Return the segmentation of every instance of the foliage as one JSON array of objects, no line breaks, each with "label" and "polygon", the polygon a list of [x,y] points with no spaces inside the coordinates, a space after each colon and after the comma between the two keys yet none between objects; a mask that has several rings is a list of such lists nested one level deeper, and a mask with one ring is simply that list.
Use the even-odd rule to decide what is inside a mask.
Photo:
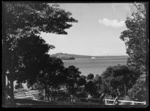
[{"label": "foliage", "polygon": [[36,82],[37,77],[40,71],[43,70],[43,61],[44,63],[43,59],[47,58],[45,57],[50,57],[47,54],[47,53],[51,47],[50,45],[46,44],[44,40],[41,37],[33,35],[29,37],[25,37],[19,40],[19,41],[16,48],[15,47],[15,52],[17,53],[20,58],[21,59],[18,59],[19,64],[18,62],[19,67],[18,69],[19,71],[15,77],[17,78],[14,78],[20,82],[25,82],[27,79],[31,85]]},{"label": "foliage", "polygon": [[77,93],[77,97],[82,98],[86,98],[87,96],[87,95],[86,91],[82,90],[84,91],[81,91]]},{"label": "foliage", "polygon": [[91,73],[87,75],[87,80],[92,80],[94,77],[95,76]]},{"label": "foliage", "polygon": [[18,89],[23,88],[23,87],[21,83],[17,83],[15,87],[15,89]]},{"label": "foliage", "polygon": [[61,84],[65,83],[66,75],[63,73],[64,69],[64,64],[61,59],[56,58],[52,58],[52,62],[50,63],[52,63],[50,67],[50,72],[48,73],[52,74],[52,75],[49,81],[51,82],[50,85],[51,83],[53,87],[57,87]]},{"label": "foliage", "polygon": [[[70,27],[72,26],[67,23],[70,22],[76,22],[76,20],[71,17],[70,18],[71,14],[70,12],[66,12],[62,9],[60,9],[57,7],[50,7],[48,4],[44,3],[36,3],[30,2],[32,3],[26,2],[5,2],[7,3],[3,3],[3,8],[4,16],[3,21],[4,19],[3,26],[4,26],[6,30],[2,31],[4,32],[3,41],[3,50],[5,55],[8,55],[6,59],[4,59],[5,64],[6,63],[4,66],[8,69],[11,66],[17,65],[17,63],[19,59],[17,55],[16,54],[16,50],[13,49],[22,43],[23,41],[23,45],[27,44],[28,43],[24,43],[30,41],[30,39],[34,40],[34,38],[23,39],[22,38],[23,37],[25,38],[29,36],[31,37],[35,37],[37,35],[34,35],[40,33],[40,31],[52,33],[62,34],[66,34],[66,33],[65,29]],[[26,47],[26,48],[21,51],[27,52],[24,50],[31,50],[31,52],[27,53],[24,56],[28,55],[32,53],[32,51],[36,51],[37,52],[38,50],[31,47],[29,47],[33,49],[30,49]],[[41,49],[41,54],[44,53],[50,49],[48,48],[44,49],[46,50],[43,49],[43,52]],[[43,43],[44,40],[41,40],[42,45],[37,48],[41,48],[45,47]],[[17,38],[21,38],[23,40],[17,40],[19,39]],[[20,44],[17,44],[18,41],[20,42]],[[13,61],[13,62],[11,65],[10,62]],[[17,53],[20,54],[21,54],[21,52]],[[16,68],[11,68],[14,69]]]},{"label": "foliage", "polygon": [[133,86],[128,92],[128,93],[131,99],[132,97],[133,100],[144,101],[147,99],[146,96],[146,92],[147,94],[146,89],[145,80],[144,80],[141,78],[139,78]]},{"label": "foliage", "polygon": [[105,70],[101,76],[102,76],[102,84],[101,89],[102,89],[104,93],[109,94],[115,97],[116,96],[121,95],[119,96],[124,96],[126,95],[128,90],[134,85],[138,77],[137,78],[138,72],[135,71],[131,69],[125,65],[119,65],[115,66],[112,66],[107,68],[106,71]]},{"label": "foliage", "polygon": [[87,84],[85,86],[85,91],[87,92],[92,96],[94,96],[97,92],[95,84],[94,85],[93,81],[91,81],[87,82]]},{"label": "foliage", "polygon": [[80,73],[79,69],[74,66],[70,66],[66,68],[65,67],[64,73],[66,76],[66,80],[69,92],[71,93],[69,94],[75,94],[75,93],[78,88],[78,84],[77,84],[80,77],[81,71]]},{"label": "foliage", "polygon": [[86,89],[85,88],[87,83],[86,78],[86,76],[82,75],[81,74],[77,81],[77,91],[76,96],[80,98],[86,97],[87,95]]},{"label": "foliage", "polygon": [[81,71],[80,73],[79,69],[72,65],[70,66],[66,68],[65,67],[65,72],[67,76],[67,80],[71,80],[70,79],[75,81],[76,82],[78,81],[76,80],[80,77]]},{"label": "foliage", "polygon": [[[146,25],[147,20],[146,15],[148,10],[146,6],[147,6],[146,3],[135,3],[133,7],[132,7],[133,9],[131,15],[127,17],[127,19],[125,22],[127,29],[128,30],[123,31],[121,34],[120,38],[124,41],[127,48],[127,53],[129,56],[128,60],[127,65],[133,69],[136,70],[142,75],[144,74],[146,79],[146,81],[144,82],[148,82],[149,70],[148,72],[149,60],[149,48],[148,50],[149,42],[149,37],[146,37],[146,33],[148,30],[146,29],[147,23]],[[146,95],[144,95],[146,91],[145,86],[146,88],[146,84],[147,83],[142,82],[140,79],[140,77],[136,83],[129,92],[131,98],[133,99],[138,98],[140,101],[142,97],[143,101]]]},{"label": "foliage", "polygon": [[43,66],[41,70],[41,71],[37,77],[37,81],[45,90],[45,95],[48,94],[50,94],[50,90],[48,89],[51,89],[53,93],[53,88],[54,89],[55,89],[59,87],[59,85],[63,84],[64,82],[65,84],[65,78],[66,78],[63,72],[64,68],[64,64],[63,64],[62,60],[54,57],[51,57],[48,55],[42,58],[42,62],[41,66]]},{"label": "foliage", "polygon": [[102,79],[100,75],[96,74],[96,76],[95,76],[93,81],[96,87],[97,91],[98,91],[102,90],[100,88],[102,83]]},{"label": "foliage", "polygon": [[128,61],[128,65],[133,68],[137,70],[143,74],[144,73],[146,73],[146,63],[147,47],[146,40],[147,42],[146,35],[146,15],[145,4],[140,3],[142,4],[140,4],[135,4],[137,10],[133,10],[133,11],[131,15],[132,16],[128,16],[126,21],[125,22],[127,29],[128,30],[123,31],[121,34],[120,38],[125,42],[127,53],[129,56]]},{"label": "foliage", "polygon": [[39,33],[39,31],[50,33],[65,34],[67,34],[68,33],[64,30],[69,28],[73,25],[69,24],[69,22],[76,22],[78,21],[71,17],[71,13],[59,8],[60,7],[50,6],[50,5],[46,3],[34,2],[6,2],[4,3],[3,3],[5,22],[5,26],[7,30],[7,33],[11,34],[15,32],[19,29],[23,29],[23,31],[34,31],[35,33]]},{"label": "foliage", "polygon": [[79,86],[82,86],[86,84],[86,76],[81,75],[78,80],[77,83]]},{"label": "foliage", "polygon": [[[50,47],[46,44],[44,42],[38,35],[42,30],[42,32],[51,33],[62,34],[66,34],[68,33],[64,30],[69,28],[73,25],[71,23],[77,22],[78,21],[71,17],[71,13],[59,8],[60,7],[50,6],[50,5],[46,3],[34,2],[3,2],[3,13],[3,18],[2,16],[3,24],[3,29],[2,34],[3,32],[2,41],[2,48],[3,56],[2,54],[3,59],[2,64],[3,76],[3,87],[5,87],[5,81],[6,71],[10,72],[9,73],[8,80],[10,81],[11,89],[11,96],[13,100],[13,82],[16,78],[17,79],[21,82],[26,81],[24,80],[29,80],[31,84],[35,82],[36,78],[36,74],[38,74],[38,73],[40,69],[39,69],[40,58],[44,57],[45,52],[48,52],[49,48]],[[22,39],[22,38],[26,38],[27,39]],[[23,45],[28,45],[28,48],[27,46]],[[31,38],[34,37],[36,38]],[[35,42],[36,44],[33,43]]]}]

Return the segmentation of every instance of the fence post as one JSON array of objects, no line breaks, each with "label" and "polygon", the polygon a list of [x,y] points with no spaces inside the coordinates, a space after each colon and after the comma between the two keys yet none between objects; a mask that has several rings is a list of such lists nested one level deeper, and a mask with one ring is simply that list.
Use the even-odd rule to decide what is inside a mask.
[{"label": "fence post", "polygon": [[105,105],[107,105],[107,100],[105,98],[104,101]]},{"label": "fence post", "polygon": [[134,105],[134,101],[133,100],[132,105]]}]

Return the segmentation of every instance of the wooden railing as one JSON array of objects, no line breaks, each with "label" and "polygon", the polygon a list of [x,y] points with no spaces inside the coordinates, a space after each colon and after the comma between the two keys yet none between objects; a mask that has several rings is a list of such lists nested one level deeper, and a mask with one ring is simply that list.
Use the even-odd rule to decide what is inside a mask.
[{"label": "wooden railing", "polygon": [[[120,100],[118,100],[118,105],[146,105],[146,104],[145,100],[144,102],[134,101]],[[115,103],[115,99],[104,99],[105,103],[105,105],[117,105]]]},{"label": "wooden railing", "polygon": [[29,98],[33,99],[35,97],[29,92],[19,92],[21,93],[16,93],[15,92],[14,97],[19,99],[20,97],[20,99],[23,98]]},{"label": "wooden railing", "polygon": [[[60,97],[53,99],[51,97],[50,101],[54,101],[53,100],[57,101],[61,101],[64,102],[62,101],[66,102],[66,101],[74,103],[76,102],[80,102],[81,104],[81,102],[85,103],[89,102],[98,104],[102,104],[103,103],[99,100],[101,99],[91,98],[93,99],[81,98],[77,98],[63,97]],[[118,100],[118,105],[146,105],[146,104],[145,100],[144,102],[134,101],[120,100]],[[115,99],[104,99],[104,105],[117,105]]]}]

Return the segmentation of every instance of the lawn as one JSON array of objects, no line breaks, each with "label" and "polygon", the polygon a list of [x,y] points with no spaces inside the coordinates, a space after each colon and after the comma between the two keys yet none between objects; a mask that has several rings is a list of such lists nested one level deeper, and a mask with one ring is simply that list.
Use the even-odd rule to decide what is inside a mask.
[{"label": "lawn", "polygon": [[29,99],[31,98],[27,98],[25,99],[15,99],[15,104],[17,105],[6,105],[6,107],[21,107],[36,108],[44,108],[42,107],[46,108],[57,107],[55,108],[62,107],[84,107],[82,106],[86,107],[89,107],[90,104],[90,106],[92,105],[97,106],[101,105],[98,103],[84,102],[69,102],[65,101],[67,102],[63,101],[48,101],[34,100]]}]

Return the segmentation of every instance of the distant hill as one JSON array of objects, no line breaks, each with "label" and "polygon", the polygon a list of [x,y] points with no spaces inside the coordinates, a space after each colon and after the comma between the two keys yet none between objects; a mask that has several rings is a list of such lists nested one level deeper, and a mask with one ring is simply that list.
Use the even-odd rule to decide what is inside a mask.
[{"label": "distant hill", "polygon": [[50,55],[53,57],[61,58],[59,59],[66,60],[74,60],[75,58],[75,57],[69,54],[61,53],[58,53]]},{"label": "distant hill", "polygon": [[95,56],[81,55],[73,54],[61,53],[58,53],[50,55],[53,57],[61,58],[59,59],[65,60],[69,60],[80,59],[84,59],[82,58],[87,59],[97,59],[95,58],[107,59],[112,58],[110,59],[115,58],[113,59],[118,58],[127,58],[129,57],[125,55],[117,56]]}]

